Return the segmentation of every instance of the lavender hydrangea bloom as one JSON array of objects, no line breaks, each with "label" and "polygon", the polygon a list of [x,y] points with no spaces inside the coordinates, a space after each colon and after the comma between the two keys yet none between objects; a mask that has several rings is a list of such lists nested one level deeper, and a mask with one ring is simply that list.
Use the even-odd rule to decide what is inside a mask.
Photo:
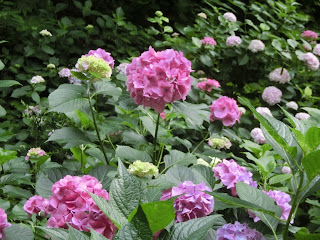
[{"label": "lavender hydrangea bloom", "polygon": [[175,199],[173,206],[174,206],[176,216],[175,221],[178,222],[182,222],[187,221],[194,218],[204,217],[208,215],[213,211],[214,201],[214,197],[202,191],[212,191],[210,187],[206,186],[203,182],[199,184],[194,184],[190,181],[184,181],[177,186],[179,187],[173,187],[163,191],[160,200],[164,201],[169,199],[172,197],[177,196],[183,194],[183,195]]},{"label": "lavender hydrangea bloom", "polygon": [[265,88],[262,94],[262,99],[268,103],[268,104],[272,106],[281,102],[282,93],[281,90],[273,86],[270,86]]},{"label": "lavender hydrangea bloom", "polygon": [[217,230],[217,233],[216,240],[265,240],[264,236],[261,233],[254,229],[249,228],[247,224],[245,223],[242,224],[236,221],[234,224],[226,224]]}]

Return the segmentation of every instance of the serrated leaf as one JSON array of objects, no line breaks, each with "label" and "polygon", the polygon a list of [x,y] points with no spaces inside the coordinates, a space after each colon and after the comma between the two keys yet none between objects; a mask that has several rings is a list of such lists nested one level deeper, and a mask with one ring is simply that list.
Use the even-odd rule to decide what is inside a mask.
[{"label": "serrated leaf", "polygon": [[201,62],[202,63],[207,66],[210,67],[214,66],[213,65],[213,62],[211,58],[208,54],[203,54],[205,55],[200,55],[200,58],[199,58]]},{"label": "serrated leaf", "polygon": [[68,234],[66,229],[58,228],[51,228],[36,226],[36,228],[40,229],[46,233],[48,235],[55,240],[68,240]]},{"label": "serrated leaf", "polygon": [[193,165],[191,168],[194,173],[195,173],[196,177],[200,179],[203,178],[207,186],[211,187],[213,189],[215,185],[216,180],[213,175],[212,168],[202,165]]},{"label": "serrated leaf", "polygon": [[117,172],[116,173],[116,168],[108,165],[101,165],[103,166],[99,166],[93,169],[89,172],[89,175],[94,177],[102,184],[102,188],[108,190],[111,184],[111,183],[115,176]]},{"label": "serrated leaf", "polygon": [[195,184],[199,184],[201,181],[201,179],[198,179],[193,171],[187,167],[183,166],[173,166],[167,171],[165,175],[167,180],[177,185],[182,182],[187,181],[191,181]]},{"label": "serrated leaf", "polygon": [[16,85],[23,85],[18,82],[19,81],[11,80],[0,80],[0,88],[5,88],[10,87]]},{"label": "serrated leaf", "polygon": [[94,230],[92,229],[90,229],[90,231],[91,235],[90,240],[109,240],[109,239],[100,234]]},{"label": "serrated leaf", "polygon": [[89,237],[80,231],[70,226],[69,225],[68,236],[67,240],[89,240]]},{"label": "serrated leaf", "polygon": [[273,47],[279,51],[282,51],[282,47],[281,43],[278,39],[274,39],[271,44]]},{"label": "serrated leaf", "polygon": [[[28,226],[24,224],[12,224],[11,227],[5,229],[5,239],[8,240],[18,240],[16,239],[25,240],[32,240],[34,239],[34,235],[31,228]],[[59,240],[58,238],[57,240]]]},{"label": "serrated leaf", "polygon": [[276,184],[287,180],[293,177],[291,176],[293,175],[287,174],[279,174],[281,175],[276,175],[270,178],[269,180],[269,184]]},{"label": "serrated leaf", "polygon": [[96,82],[92,85],[94,86],[93,96],[96,95],[102,94],[114,97],[118,97],[121,96],[122,91],[121,88],[117,87],[116,86],[115,84],[109,81],[105,80],[101,80]]},{"label": "serrated leaf", "polygon": [[312,151],[317,148],[320,144],[320,128],[316,127],[312,127],[310,128],[309,128],[305,135],[305,139],[306,143],[308,146]]},{"label": "serrated leaf", "polygon": [[305,171],[307,175],[309,180],[312,181],[316,176],[320,175],[320,163],[319,158],[320,150],[318,150],[313,152],[312,152],[303,157],[301,161]]},{"label": "serrated leaf", "polygon": [[152,159],[150,155],[145,151],[140,151],[135,149],[128,146],[117,146],[115,154],[118,157],[122,159],[125,159],[130,161],[133,162],[137,160],[141,160],[143,162],[152,162]]},{"label": "serrated leaf", "polygon": [[23,189],[19,187],[10,185],[5,185],[7,186],[2,187],[2,190],[4,194],[12,198],[28,199],[33,196],[31,192],[25,189]]},{"label": "serrated leaf", "polygon": [[173,150],[169,152],[169,154],[164,156],[165,168],[169,168],[175,165],[184,165],[186,166],[197,162],[197,159],[193,154],[189,153],[184,153],[180,151],[176,150]]}]

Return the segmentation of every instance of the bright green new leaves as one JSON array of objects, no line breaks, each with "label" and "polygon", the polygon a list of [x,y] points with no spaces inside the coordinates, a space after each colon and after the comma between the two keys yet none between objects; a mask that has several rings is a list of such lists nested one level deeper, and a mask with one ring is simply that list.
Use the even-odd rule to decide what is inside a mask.
[{"label": "bright green new leaves", "polygon": [[6,228],[5,233],[5,239],[8,240],[18,240],[16,239],[25,240],[32,240],[34,239],[34,235],[31,228],[24,224],[12,224],[12,226],[8,228]]},{"label": "bright green new leaves", "polygon": [[21,84],[17,81],[13,80],[1,80],[0,83],[0,88],[5,88],[10,87],[16,85],[23,85]]},{"label": "bright green new leaves", "polygon": [[305,138],[305,139],[307,146],[312,150],[316,149],[320,144],[320,128],[316,127],[311,127],[311,129],[310,127],[306,133]]},{"label": "bright green new leaves", "polygon": [[320,154],[320,150],[318,150],[308,154],[302,158],[302,164],[310,181],[314,179],[316,176],[320,174],[320,157],[319,159]]}]

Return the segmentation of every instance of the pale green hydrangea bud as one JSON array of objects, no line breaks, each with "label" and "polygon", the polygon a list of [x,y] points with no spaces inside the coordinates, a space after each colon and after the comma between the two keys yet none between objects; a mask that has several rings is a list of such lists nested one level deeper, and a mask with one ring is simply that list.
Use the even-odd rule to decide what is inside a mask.
[{"label": "pale green hydrangea bud", "polygon": [[215,157],[210,157],[212,160],[209,165],[212,169],[213,168],[219,163],[223,161],[219,158]]},{"label": "pale green hydrangea bud", "polygon": [[47,65],[47,68],[54,69],[57,67],[53,64],[51,63]]},{"label": "pale green hydrangea bud", "polygon": [[208,162],[201,158],[197,159],[197,164],[199,165],[203,165],[209,167],[210,167],[210,164]]},{"label": "pale green hydrangea bud", "polygon": [[94,26],[90,24],[86,26],[85,29],[88,30],[95,28],[94,27]]},{"label": "pale green hydrangea bud", "polygon": [[222,149],[222,148],[226,149],[230,149],[230,148],[232,145],[229,139],[225,137],[220,137],[222,138],[210,138],[208,142],[208,143],[212,148],[217,149]]},{"label": "pale green hydrangea bud", "polygon": [[244,107],[240,107],[238,108],[242,114],[245,114],[246,113],[246,109]]},{"label": "pale green hydrangea bud", "polygon": [[154,165],[151,163],[147,162],[143,162],[139,160],[137,160],[132,164],[130,165],[128,170],[130,173],[139,177],[151,177],[156,175],[157,173],[158,175],[158,168]]},{"label": "pale green hydrangea bud", "polygon": [[97,74],[102,78],[110,78],[110,77],[112,73],[111,67],[109,65],[104,59],[96,57],[92,55],[88,56],[83,56],[77,61],[76,68],[81,72],[87,73],[89,72],[93,72]]}]

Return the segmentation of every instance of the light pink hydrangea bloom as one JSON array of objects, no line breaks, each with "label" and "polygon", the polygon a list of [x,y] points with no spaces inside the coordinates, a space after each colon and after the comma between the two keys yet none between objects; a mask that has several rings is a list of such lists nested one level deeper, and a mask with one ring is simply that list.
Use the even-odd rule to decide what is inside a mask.
[{"label": "light pink hydrangea bloom", "polygon": [[305,63],[308,68],[312,70],[317,70],[319,67],[319,61],[318,59],[313,53],[309,52],[307,53],[306,53],[302,55],[302,59]]},{"label": "light pink hydrangea bloom", "polygon": [[90,50],[88,54],[84,55],[86,56],[90,56],[92,55],[94,56],[105,60],[113,70],[114,64],[114,60],[111,55],[111,53],[107,52],[104,50],[100,48],[99,48],[95,50]]},{"label": "light pink hydrangea bloom", "polygon": [[236,22],[237,20],[236,16],[232,13],[230,12],[225,12],[227,13],[223,13],[225,14],[223,15],[226,20],[232,22]]},{"label": "light pink hydrangea bloom", "polygon": [[224,159],[221,163],[217,164],[213,169],[214,175],[217,179],[221,180],[221,183],[227,187],[227,189],[231,189],[231,193],[233,196],[237,196],[236,187],[236,183],[240,181],[245,183],[253,187],[257,188],[257,182],[252,180],[252,173],[246,171],[245,167],[242,167],[237,164],[233,159],[229,160]]},{"label": "light pink hydrangea bloom", "polygon": [[249,45],[248,48],[251,52],[255,53],[259,51],[263,51],[265,48],[265,44],[260,40],[259,40],[255,39],[257,40],[252,40]]},{"label": "light pink hydrangea bloom", "polygon": [[32,215],[33,213],[37,215],[38,214],[41,212],[45,213],[44,214],[48,213],[45,211],[49,204],[49,200],[40,196],[36,195],[28,199],[24,205],[24,211],[28,213],[28,215]]},{"label": "light pink hydrangea bloom", "polygon": [[201,12],[197,14],[198,16],[202,18],[207,19],[207,15],[203,12]]},{"label": "light pink hydrangea bloom", "polygon": [[62,68],[58,73],[60,77],[67,77],[67,78],[71,77],[71,72],[69,68]]},{"label": "light pink hydrangea bloom", "polygon": [[283,166],[281,171],[282,171],[283,174],[291,174],[292,172],[290,167],[288,166]]},{"label": "light pink hydrangea bloom", "polygon": [[210,92],[212,91],[212,87],[218,88],[220,87],[220,83],[217,80],[213,79],[202,78],[198,79],[200,80],[196,86],[196,87],[201,89],[201,90],[205,92],[206,91]]},{"label": "light pink hydrangea bloom", "polygon": [[191,219],[197,218],[204,217],[208,215],[213,212],[214,201],[214,197],[202,191],[207,191],[211,192],[212,191],[210,187],[206,186],[204,182],[198,184],[194,184],[190,181],[185,181],[181,183],[176,187],[173,187],[163,191],[160,200],[164,201],[169,199],[175,196],[182,195],[175,199],[173,204],[175,211],[176,216],[175,221],[178,222],[182,222],[187,221]]},{"label": "light pink hydrangea bloom", "polygon": [[183,52],[178,52],[172,49],[168,49],[163,51],[157,52],[150,46],[149,50],[141,54],[141,56],[134,58],[131,64],[127,68],[126,74],[128,79],[126,83],[127,89],[130,93],[136,104],[153,108],[158,113],[163,112],[166,103],[171,103],[180,99],[185,100],[191,88],[192,80],[190,76],[191,68],[191,62],[183,56]]},{"label": "light pink hydrangea bloom", "polygon": [[29,149],[26,158],[25,156],[25,160],[27,160],[28,161],[30,157],[34,158],[38,158],[42,156],[46,155],[46,152],[40,148],[39,147],[37,148],[33,148]]},{"label": "light pink hydrangea bloom", "polygon": [[311,40],[319,38],[318,37],[318,36],[316,32],[309,30],[304,31],[301,35],[303,37]]},{"label": "light pink hydrangea bloom", "polygon": [[121,74],[124,74],[125,76],[127,67],[129,64],[130,63],[122,63],[117,66],[117,70],[116,71]]},{"label": "light pink hydrangea bloom", "polygon": [[241,44],[242,40],[240,37],[236,36],[229,36],[226,41],[226,45],[229,46],[234,47],[232,46],[237,46]]},{"label": "light pink hydrangea bloom", "polygon": [[230,98],[226,96],[223,96],[218,99],[214,101],[210,107],[211,114],[210,115],[210,121],[221,120],[224,126],[233,126],[238,120],[238,123],[241,116],[241,112],[238,107],[237,102],[232,98]]},{"label": "light pink hydrangea bloom", "polygon": [[260,144],[265,144],[266,142],[266,140],[261,129],[259,128],[256,128],[252,129],[251,133],[251,137],[252,137],[255,143]]},{"label": "light pink hydrangea bloom", "polygon": [[278,68],[269,73],[269,77],[270,81],[279,82],[277,83],[283,84],[289,82],[291,79],[289,72],[284,68]]},{"label": "light pink hydrangea bloom", "polygon": [[167,114],[165,112],[161,112],[163,113],[160,113],[160,117],[164,120],[165,119]]},{"label": "light pink hydrangea bloom", "polygon": [[215,46],[217,44],[215,40],[213,38],[209,37],[205,37],[201,40],[202,44],[206,45],[210,45]]},{"label": "light pink hydrangea bloom", "polygon": [[296,110],[298,109],[298,104],[296,102],[292,101],[286,103],[286,107],[289,108]]},{"label": "light pink hydrangea bloom", "polygon": [[307,113],[301,112],[299,113],[298,113],[294,116],[298,119],[301,120],[305,120],[310,118],[310,115]]},{"label": "light pink hydrangea bloom", "polygon": [[[267,107],[258,107],[257,106],[256,111],[263,116],[270,115],[268,116],[273,116],[269,108]],[[254,117],[255,118],[256,118],[255,114]]]},{"label": "light pink hydrangea bloom", "polygon": [[265,240],[264,236],[259,232],[255,229],[253,229],[249,228],[247,224],[245,223],[242,224],[236,221],[234,224],[226,224],[219,228],[216,233],[216,240]]},{"label": "light pink hydrangea bloom", "polygon": [[313,50],[313,54],[318,55],[316,56],[320,56],[320,44],[316,44],[316,45]]},{"label": "light pink hydrangea bloom", "polygon": [[60,70],[59,73],[58,73],[60,77],[67,77],[70,83],[73,84],[77,85],[81,85],[81,80],[76,78],[72,76],[71,71],[79,72],[79,70],[77,69],[71,69],[71,70],[68,68],[64,68]]},{"label": "light pink hydrangea bloom", "polygon": [[11,226],[11,224],[7,222],[7,215],[3,209],[1,207],[0,210],[0,239],[5,239],[4,232],[6,228]]},{"label": "light pink hydrangea bloom", "polygon": [[262,99],[267,102],[271,106],[281,102],[282,93],[281,90],[273,86],[268,86],[270,87],[265,88],[262,94]]}]

